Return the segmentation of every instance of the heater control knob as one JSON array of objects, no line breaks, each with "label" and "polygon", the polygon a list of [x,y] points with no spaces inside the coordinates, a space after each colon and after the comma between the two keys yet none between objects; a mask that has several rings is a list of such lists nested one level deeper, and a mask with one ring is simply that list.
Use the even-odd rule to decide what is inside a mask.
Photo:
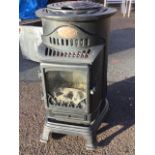
[{"label": "heater control knob", "polygon": [[95,94],[96,90],[96,88],[94,86],[91,90],[90,88],[90,94],[93,95]]}]

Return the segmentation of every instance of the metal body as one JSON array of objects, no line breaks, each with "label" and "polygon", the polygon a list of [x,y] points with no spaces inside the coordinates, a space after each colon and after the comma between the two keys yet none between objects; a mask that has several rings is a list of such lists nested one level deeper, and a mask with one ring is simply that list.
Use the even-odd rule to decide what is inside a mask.
[{"label": "metal body", "polygon": [[46,119],[42,136],[41,141],[47,141],[50,132],[63,133],[67,134],[82,135],[87,138],[87,148],[95,148],[96,131],[100,124],[108,109],[108,102],[106,101],[107,87],[107,44],[109,28],[109,17],[113,15],[117,10],[110,8],[106,8],[101,4],[88,1],[71,1],[69,2],[63,2],[50,4],[45,8],[41,9],[36,12],[37,16],[41,18],[43,30],[42,38],[42,42],[39,47],[37,54],[38,61],[40,62],[40,71],[39,76],[41,76],[43,92],[42,100],[44,101],[46,110]]},{"label": "metal body", "polygon": [[[103,86],[103,71],[104,65],[102,60],[103,56],[103,48],[98,55],[98,56],[94,58],[92,64],[83,64],[79,62],[78,64],[72,63],[67,64],[63,62],[64,63],[41,63],[41,75],[42,79],[43,95],[43,99],[46,107],[47,113],[47,117],[67,122],[72,122],[80,124],[91,124],[91,123],[97,116],[102,108],[101,104],[103,101],[103,92],[106,92],[106,87],[100,87]],[[70,104],[67,105],[58,103],[53,104],[48,101],[48,92],[49,94],[52,88],[51,83],[56,83],[53,77],[51,78],[47,78],[46,74],[51,73],[54,77],[55,72],[60,74],[64,73],[65,74],[62,76],[67,76],[68,79],[73,77],[73,73],[74,71],[75,76],[80,78],[82,76],[81,82],[83,78],[85,79],[85,83],[84,84],[86,89],[84,90],[86,94],[86,100],[85,107],[83,108],[75,107],[73,104],[73,108]],[[57,82],[59,79],[59,83],[64,80],[67,80],[65,79],[60,79],[57,75]],[[64,83],[61,83],[63,84],[58,86],[59,88],[64,87]],[[71,77],[68,77],[70,73]],[[80,79],[75,79],[78,80]]]}]

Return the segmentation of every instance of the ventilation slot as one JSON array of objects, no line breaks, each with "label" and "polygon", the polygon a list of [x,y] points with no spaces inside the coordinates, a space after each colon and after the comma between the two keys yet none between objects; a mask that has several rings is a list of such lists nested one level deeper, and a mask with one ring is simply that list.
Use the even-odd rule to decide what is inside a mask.
[{"label": "ventilation slot", "polygon": [[85,46],[89,46],[90,44],[90,40],[86,38],[85,37],[84,42]]},{"label": "ventilation slot", "polygon": [[57,52],[57,56],[59,56],[60,52],[58,50]]},{"label": "ventilation slot", "polygon": [[83,48],[84,44],[84,39],[80,39],[80,46],[82,46]]},{"label": "ventilation slot", "polygon": [[52,54],[52,49],[50,49],[49,52],[49,56],[53,55]]},{"label": "ventilation slot", "polygon": [[70,43],[70,45],[73,46],[73,40],[71,38]]},{"label": "ventilation slot", "polygon": [[67,57],[68,55],[67,51],[66,53],[65,51],[64,57]]},{"label": "ventilation slot", "polygon": [[50,44],[60,46],[60,45],[63,46],[70,46],[81,47],[85,47],[90,46],[90,39],[86,38],[76,39],[65,39],[53,38],[49,37],[49,40]]},{"label": "ventilation slot", "polygon": [[85,49],[83,52],[82,50],[81,58],[85,58],[86,53]]},{"label": "ventilation slot", "polygon": [[53,38],[53,44],[56,44],[56,40],[57,39]]},{"label": "ventilation slot", "polygon": [[[79,39],[81,40],[75,39],[74,42],[76,47],[80,47],[78,46],[83,47],[91,45],[90,44],[90,40],[86,38],[84,39]],[[71,46],[73,46],[72,43]],[[70,42],[72,42],[71,40]]]},{"label": "ventilation slot", "polygon": [[53,54],[54,57],[56,55],[56,51],[54,49]]},{"label": "ventilation slot", "polygon": [[88,58],[91,51],[89,48],[85,56],[85,58]]},{"label": "ventilation slot", "polygon": [[64,53],[62,51],[60,55],[62,58],[64,55]]},{"label": "ventilation slot", "polygon": [[71,51],[70,53],[69,51],[68,57],[71,57],[72,55]]},{"label": "ventilation slot", "polygon": [[78,45],[78,41],[79,43],[78,39],[75,39],[75,45],[77,48]]},{"label": "ventilation slot", "polygon": [[68,46],[68,39],[66,39],[66,46]]},{"label": "ventilation slot", "polygon": [[57,45],[59,45],[59,39],[57,39]]},{"label": "ventilation slot", "polygon": [[52,38],[50,36],[50,42],[52,45]]},{"label": "ventilation slot", "polygon": [[61,39],[61,45],[64,45],[64,41],[65,40]]},{"label": "ventilation slot", "polygon": [[88,38],[84,38],[86,39],[83,39],[83,46],[89,46],[90,44],[90,40]]},{"label": "ventilation slot", "polygon": [[83,58],[88,58],[91,52],[91,50],[90,49],[81,51],[73,52],[62,52],[50,49],[51,48],[46,48],[45,51],[45,56],[59,57],[70,58],[74,58],[77,59],[75,58],[81,59],[79,58],[85,59]]},{"label": "ventilation slot", "polygon": [[78,59],[81,55],[81,52],[79,51],[78,50],[77,57]]},{"label": "ventilation slot", "polygon": [[46,48],[45,51],[45,56],[49,55],[48,54],[48,48]]},{"label": "ventilation slot", "polygon": [[76,57],[76,53],[74,52],[73,51],[72,57],[75,58]]},{"label": "ventilation slot", "polygon": [[86,46],[90,46],[90,41],[91,40],[87,39],[87,43]]}]

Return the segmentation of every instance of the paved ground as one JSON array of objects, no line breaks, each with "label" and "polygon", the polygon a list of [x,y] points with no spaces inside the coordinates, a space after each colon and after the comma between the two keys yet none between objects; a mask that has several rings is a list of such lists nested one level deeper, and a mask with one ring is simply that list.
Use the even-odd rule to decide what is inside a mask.
[{"label": "paved ground", "polygon": [[134,155],[134,98],[134,57],[134,12],[129,19],[123,19],[121,15],[118,12],[112,19],[110,40],[109,55],[108,82],[108,98],[111,104],[111,110],[107,117],[103,122],[98,132],[97,138],[98,142],[98,148],[94,151],[86,151],[84,145],[85,142],[83,138],[76,136],[66,136],[62,138],[56,137],[51,138],[48,144],[46,145],[39,142],[39,138],[42,131],[44,120],[44,107],[40,100],[40,96],[41,90],[38,77],[37,76],[38,64],[33,62],[22,59],[20,54],[20,125],[19,123],[20,131],[20,155]]}]

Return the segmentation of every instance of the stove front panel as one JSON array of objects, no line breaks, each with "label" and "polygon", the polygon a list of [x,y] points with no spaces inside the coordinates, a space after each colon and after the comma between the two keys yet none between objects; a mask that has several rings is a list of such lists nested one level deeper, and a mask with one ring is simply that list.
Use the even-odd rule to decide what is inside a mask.
[{"label": "stove front panel", "polygon": [[44,99],[46,106],[46,108],[50,111],[51,115],[71,116],[75,116],[83,114],[83,115],[87,113],[88,111],[89,99],[88,95],[89,85],[89,69],[87,65],[77,65],[79,66],[74,65],[54,64],[42,63],[41,66],[42,78],[44,94]]}]

